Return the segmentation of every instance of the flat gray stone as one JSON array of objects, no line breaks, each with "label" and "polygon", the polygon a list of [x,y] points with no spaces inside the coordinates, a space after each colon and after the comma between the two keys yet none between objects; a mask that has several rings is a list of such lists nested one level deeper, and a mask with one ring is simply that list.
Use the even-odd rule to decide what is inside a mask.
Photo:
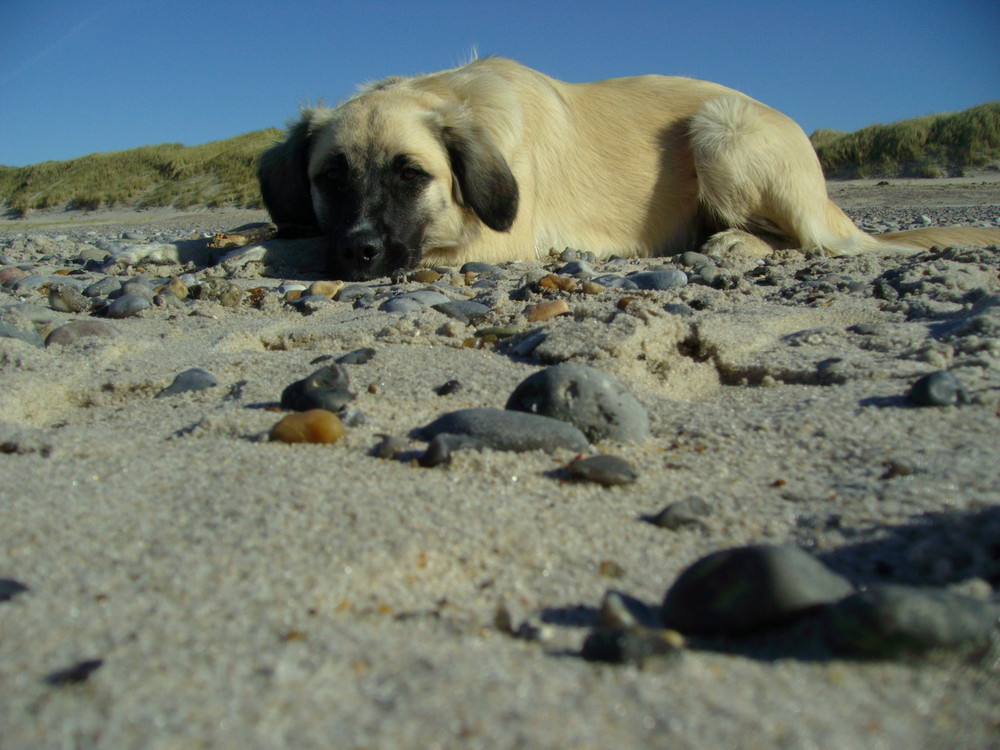
[{"label": "flat gray stone", "polygon": [[539,415],[507,410],[483,408],[469,408],[445,414],[419,431],[422,437],[428,441],[440,434],[453,434],[474,438],[497,450],[513,451],[544,450],[549,451],[559,448],[580,452],[589,447],[586,437],[575,427],[562,421]]},{"label": "flat gray stone", "polygon": [[551,417],[575,425],[593,442],[608,439],[623,442],[640,442],[650,437],[648,416],[645,410],[616,378],[592,367],[573,363],[565,363],[546,368],[529,376],[516,388],[507,401],[506,409]]}]

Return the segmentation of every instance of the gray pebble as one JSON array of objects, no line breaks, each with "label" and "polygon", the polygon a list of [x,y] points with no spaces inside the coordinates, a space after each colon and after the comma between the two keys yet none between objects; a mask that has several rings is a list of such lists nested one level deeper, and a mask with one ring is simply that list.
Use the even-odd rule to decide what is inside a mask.
[{"label": "gray pebble", "polygon": [[623,442],[643,441],[650,436],[648,415],[645,410],[617,379],[595,368],[573,363],[564,363],[546,368],[528,377],[516,388],[507,401],[506,408],[555,418],[575,425],[593,442],[608,439]]},{"label": "gray pebble", "polygon": [[854,591],[852,584],[797,547],[760,545],[721,550],[699,560],[684,571],[667,592],[663,606],[663,621],[666,627],[685,633],[736,635],[783,624],[808,611],[843,599]]},{"label": "gray pebble", "polygon": [[629,290],[634,290],[639,288],[637,284],[628,278],[618,275],[611,274],[595,277],[590,280],[607,288],[617,288]]},{"label": "gray pebble", "polygon": [[108,297],[121,288],[121,283],[116,277],[108,276],[90,285],[83,290],[83,294],[88,297]]},{"label": "gray pebble", "polygon": [[376,349],[368,347],[355,350],[339,357],[336,361],[336,364],[349,365],[365,364],[371,360],[376,355]]},{"label": "gray pebble", "polygon": [[588,457],[575,459],[568,464],[567,471],[571,478],[592,482],[606,486],[612,486],[632,483],[639,477],[638,472],[625,460],[617,456],[603,454]]},{"label": "gray pebble", "polygon": [[478,302],[471,300],[455,300],[431,305],[434,309],[448,316],[459,320],[465,322],[477,323],[483,320],[490,311],[490,308]]},{"label": "gray pebble", "polygon": [[459,269],[459,273],[464,274],[470,273],[477,274],[492,273],[500,270],[497,266],[481,262],[470,261],[466,263]]},{"label": "gray pebble", "polygon": [[693,526],[704,527],[703,519],[711,513],[712,509],[710,505],[700,497],[693,496],[683,500],[669,504],[654,516],[644,517],[648,522],[660,527],[672,530]]},{"label": "gray pebble", "polygon": [[28,591],[29,587],[13,579],[0,579],[0,602],[6,602],[18,595]]},{"label": "gray pebble", "polygon": [[177,375],[169,386],[157,394],[156,398],[171,396],[186,392],[195,392],[208,389],[217,385],[218,381],[212,374],[201,368],[191,368]]},{"label": "gray pebble", "polygon": [[585,639],[580,654],[587,661],[630,664],[641,664],[651,657],[676,655],[683,646],[683,639],[676,633],[670,631],[640,627],[622,627],[618,628],[599,628],[592,631]]},{"label": "gray pebble", "polygon": [[283,390],[280,403],[282,408],[298,411],[305,411],[315,408],[322,408],[335,412],[354,399],[354,395],[349,390],[349,376],[347,370],[338,363],[318,369],[304,379],[292,383]]},{"label": "gray pebble", "polygon": [[360,284],[348,284],[335,295],[334,299],[341,302],[352,303],[362,300],[374,298],[376,292],[371,287]]},{"label": "gray pebble", "polygon": [[39,348],[43,347],[44,343],[41,337],[37,332],[20,329],[8,323],[0,321],[0,338],[10,338],[17,339]]},{"label": "gray pebble", "polygon": [[578,452],[585,450],[589,447],[586,437],[575,427],[559,420],[543,416],[516,411],[482,408],[469,408],[445,414],[419,431],[425,440],[431,440],[441,432],[476,438],[492,449],[511,451],[548,450],[563,448]]},{"label": "gray pebble", "polygon": [[687,275],[682,271],[672,269],[659,271],[649,271],[632,274],[626,277],[640,289],[645,290],[666,290],[686,285],[688,281]]},{"label": "gray pebble", "polygon": [[45,345],[50,346],[54,344],[63,345],[68,345],[85,338],[111,338],[119,335],[118,329],[104,321],[91,319],[70,322],[51,331],[46,338]]},{"label": "gray pebble", "polygon": [[932,590],[892,584],[876,584],[841,601],[826,612],[826,629],[828,641],[837,652],[871,658],[890,658],[901,654],[985,644],[994,635],[1000,610],[997,605],[944,590]]},{"label": "gray pebble", "polygon": [[704,254],[692,251],[688,251],[681,254],[679,258],[680,264],[689,267],[697,268],[705,266],[710,266],[714,265],[712,258]]},{"label": "gray pebble", "polygon": [[449,298],[441,293],[429,290],[419,290],[393,296],[382,303],[379,309],[386,312],[399,313],[408,313],[438,304],[449,302]]},{"label": "gray pebble", "polygon": [[116,298],[127,295],[135,295],[145,297],[151,301],[156,292],[147,279],[141,277],[128,280],[123,283],[119,289],[109,294],[109,298]]},{"label": "gray pebble", "polygon": [[386,459],[392,459],[402,452],[406,449],[406,443],[403,439],[390,435],[381,435],[379,443],[372,449],[372,455],[379,458]]},{"label": "gray pebble", "polygon": [[290,303],[294,308],[306,315],[312,314],[325,307],[331,304],[331,299],[322,294],[310,294],[298,298]]},{"label": "gray pebble", "polygon": [[558,270],[557,273],[565,275],[572,275],[584,274],[589,275],[594,273],[593,269],[586,261],[578,260],[569,262]]},{"label": "gray pebble", "polygon": [[968,403],[970,399],[968,392],[953,374],[947,371],[937,371],[921,378],[913,384],[907,395],[910,401],[919,406],[949,406]]},{"label": "gray pebble", "polygon": [[115,299],[107,306],[106,311],[107,317],[118,319],[133,317],[152,306],[152,299],[144,296],[133,294],[126,294]]}]

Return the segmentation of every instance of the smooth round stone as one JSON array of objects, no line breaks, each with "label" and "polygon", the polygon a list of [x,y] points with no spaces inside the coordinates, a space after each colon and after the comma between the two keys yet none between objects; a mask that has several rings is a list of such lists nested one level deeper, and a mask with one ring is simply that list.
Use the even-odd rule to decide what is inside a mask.
[{"label": "smooth round stone", "polygon": [[934,649],[950,649],[985,644],[994,633],[1000,609],[997,605],[944,590],[932,590],[892,584],[875,584],[846,598],[829,609],[826,614],[826,632],[829,643],[839,653],[872,658],[890,658],[906,653],[918,653]]},{"label": "smooth round stone", "polygon": [[670,269],[672,270],[639,272],[626,277],[642,290],[664,290],[671,289],[686,285],[688,281],[687,274],[682,271]]},{"label": "smooth round stone", "polygon": [[616,288],[630,290],[634,290],[639,288],[635,282],[625,277],[613,274],[599,276],[589,280],[593,283],[597,283],[606,288]]},{"label": "smooth round stone", "polygon": [[663,624],[681,632],[709,635],[737,635],[783,624],[815,608],[834,603],[853,593],[852,584],[797,547],[761,545],[720,550],[699,560],[684,571],[667,592],[663,606]]},{"label": "smooth round stone", "polygon": [[315,409],[307,411],[288,415],[273,426],[270,433],[270,440],[291,443],[310,443],[325,444],[334,443],[346,434],[346,430],[343,424],[336,414],[322,409]]},{"label": "smooth round stone", "polygon": [[291,305],[304,314],[311,314],[327,306],[331,303],[330,297],[322,294],[306,294],[291,302]]},{"label": "smooth round stone", "polygon": [[52,283],[53,277],[39,274],[32,274],[13,280],[10,288],[15,291],[31,291],[36,290],[47,284]]},{"label": "smooth round stone", "polygon": [[171,396],[186,392],[195,392],[208,389],[217,385],[218,381],[212,374],[201,368],[191,368],[177,375],[170,386],[158,393],[156,398]]},{"label": "smooth round stone", "polygon": [[563,299],[557,299],[543,301],[533,305],[528,306],[524,311],[525,319],[529,322],[543,322],[555,317],[569,314],[570,310],[568,303]]},{"label": "smooth round stone", "polygon": [[349,386],[349,376],[347,370],[338,363],[320,368],[305,378],[291,384],[282,391],[280,404],[282,408],[300,411],[316,408],[315,399],[307,394],[322,392],[348,392]]},{"label": "smooth round stone", "polygon": [[14,285],[13,283],[22,278],[28,276],[27,272],[16,267],[8,267],[0,269],[0,285],[5,287]]},{"label": "smooth round stone", "polygon": [[379,309],[386,312],[397,313],[408,313],[438,304],[449,302],[449,298],[441,293],[430,290],[419,290],[391,297],[381,304]]},{"label": "smooth round stone", "polygon": [[470,261],[464,264],[459,270],[459,274],[477,274],[492,273],[500,270],[497,266],[481,262]]},{"label": "smooth round stone", "polygon": [[18,595],[28,591],[29,587],[13,579],[0,579],[0,602],[6,602]]},{"label": "smooth round stone", "polygon": [[88,310],[91,304],[91,299],[85,296],[74,286],[67,284],[57,284],[50,288],[48,299],[49,304],[52,309],[61,312],[76,313]]},{"label": "smooth round stone", "polygon": [[294,408],[298,411],[306,411],[312,409],[324,409],[332,412],[339,413],[350,403],[355,399],[355,394],[345,389],[317,389],[306,391],[300,394],[296,400]]},{"label": "smooth round stone", "polygon": [[371,298],[375,297],[375,291],[371,287],[360,284],[348,284],[335,295],[334,299],[337,301],[351,303],[360,299]]},{"label": "smooth round stone", "polygon": [[647,521],[659,527],[674,530],[691,526],[704,527],[703,519],[711,514],[712,508],[703,498],[693,496],[686,499],[669,504],[654,516],[644,517]]},{"label": "smooth round stone", "polygon": [[17,339],[39,348],[43,347],[44,343],[41,337],[37,332],[24,330],[16,327],[8,323],[0,322],[0,338],[8,338]]},{"label": "smooth round stone", "polygon": [[608,487],[632,483],[638,478],[639,474],[628,462],[617,456],[603,454],[573,460],[567,466],[567,472],[571,478],[592,482]]},{"label": "smooth round stone", "polygon": [[153,302],[155,306],[162,307],[167,307],[183,309],[185,307],[182,299],[172,292],[165,289],[153,297]]},{"label": "smooth round stone", "polygon": [[147,279],[142,278],[140,279],[133,279],[125,282],[121,285],[120,289],[108,295],[115,298],[127,295],[134,295],[146,297],[151,300],[155,294],[155,291]]},{"label": "smooth round stone", "polygon": [[45,345],[50,346],[54,344],[63,345],[69,345],[82,339],[91,338],[112,338],[119,335],[118,330],[106,322],[99,320],[90,319],[70,322],[51,331],[46,338]]},{"label": "smooth round stone", "polygon": [[919,406],[949,406],[968,403],[969,395],[967,391],[953,374],[947,371],[937,371],[921,378],[913,384],[907,395],[910,401]]},{"label": "smooth round stone", "polygon": [[90,285],[83,290],[83,294],[88,297],[108,297],[121,288],[121,282],[115,277],[108,276]]},{"label": "smooth round stone", "polygon": [[585,261],[579,260],[574,260],[567,263],[557,271],[557,273],[571,276],[581,274],[593,274],[594,272],[592,266]]},{"label": "smooth round stone", "polygon": [[355,350],[340,357],[336,360],[336,364],[349,365],[365,364],[373,358],[376,354],[376,349],[368,347]]},{"label": "smooth round stone", "polygon": [[115,299],[107,306],[107,317],[118,319],[126,318],[135,316],[144,310],[152,307],[152,299],[144,296],[133,294],[126,294]]},{"label": "smooth round stone", "polygon": [[688,251],[681,254],[679,258],[680,264],[689,267],[698,268],[704,266],[709,266],[714,265],[712,258],[704,254],[692,251]]},{"label": "smooth round stone", "polygon": [[584,451],[589,447],[586,437],[575,427],[567,423],[548,417],[516,411],[482,408],[469,408],[445,414],[419,431],[428,442],[438,435],[444,433],[475,438],[491,448],[508,451],[551,450],[562,448],[578,452]]},{"label": "smooth round stone", "polygon": [[432,305],[433,309],[455,319],[465,322],[477,323],[484,319],[490,311],[489,307],[473,300],[455,300]]},{"label": "smooth round stone", "polygon": [[608,439],[623,442],[645,441],[650,435],[648,415],[645,410],[617,379],[595,368],[575,363],[565,363],[546,368],[529,376],[516,388],[507,401],[506,408],[555,418],[575,425],[593,442]]}]

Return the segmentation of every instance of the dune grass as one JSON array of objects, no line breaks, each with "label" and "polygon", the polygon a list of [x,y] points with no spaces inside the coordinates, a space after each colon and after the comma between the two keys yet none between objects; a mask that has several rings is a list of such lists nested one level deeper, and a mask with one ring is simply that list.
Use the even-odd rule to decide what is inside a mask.
[{"label": "dune grass", "polygon": [[[62,206],[89,210],[119,206],[141,207],[168,206],[183,208],[196,206],[262,208],[256,177],[256,162],[261,152],[281,136],[281,130],[271,128],[193,147],[169,144],[91,155],[63,162],[45,162],[21,168],[0,166],[0,202],[7,207],[9,216],[25,216],[30,210]],[[1000,102],[992,102],[960,112],[929,115],[886,125],[872,125],[852,133],[820,129],[810,136],[828,178],[961,176],[967,169],[1000,161]]]},{"label": "dune grass", "polygon": [[991,102],[959,112],[928,115],[887,125],[875,124],[851,133],[827,130],[817,131],[810,137],[828,178],[903,177],[926,177],[961,176],[971,167],[984,166],[1000,159],[1000,102]]}]

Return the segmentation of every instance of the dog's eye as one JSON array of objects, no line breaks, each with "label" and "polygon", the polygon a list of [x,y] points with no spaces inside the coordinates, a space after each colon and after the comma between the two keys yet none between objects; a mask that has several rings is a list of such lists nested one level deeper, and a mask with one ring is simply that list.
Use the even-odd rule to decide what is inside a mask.
[{"label": "dog's eye", "polygon": [[399,172],[399,177],[402,181],[407,182],[414,181],[426,176],[426,173],[419,169],[411,166],[403,167]]}]

